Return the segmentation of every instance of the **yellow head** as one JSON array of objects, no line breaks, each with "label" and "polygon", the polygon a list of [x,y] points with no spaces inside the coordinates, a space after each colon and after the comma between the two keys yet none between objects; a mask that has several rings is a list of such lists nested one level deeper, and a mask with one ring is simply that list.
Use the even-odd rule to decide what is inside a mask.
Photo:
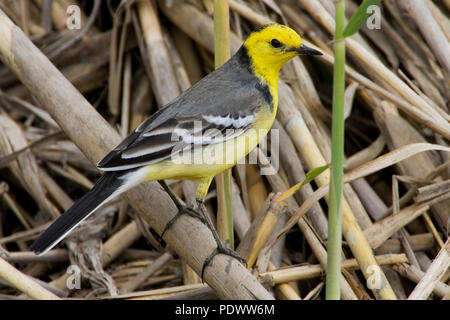
[{"label": "yellow head", "polygon": [[319,55],[323,53],[303,45],[301,37],[292,29],[286,26],[277,24],[271,24],[260,28],[250,34],[244,44],[251,59],[253,70],[258,77],[262,79],[270,85],[276,86],[278,81],[278,74],[281,68],[287,61],[296,56],[301,54],[312,55]]}]

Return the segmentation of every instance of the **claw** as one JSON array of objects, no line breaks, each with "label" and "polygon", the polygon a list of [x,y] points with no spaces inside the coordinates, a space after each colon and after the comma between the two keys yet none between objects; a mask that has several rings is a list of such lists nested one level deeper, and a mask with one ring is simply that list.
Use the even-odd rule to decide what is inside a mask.
[{"label": "claw", "polygon": [[164,238],[163,237],[166,232],[181,215],[186,214],[190,215],[192,217],[199,219],[202,223],[206,223],[206,222],[202,215],[201,215],[196,211],[194,210],[192,205],[186,206],[184,206],[180,204],[181,205],[177,205],[178,209],[178,211],[176,215],[167,223],[162,232],[160,236],[160,238]]},{"label": "claw", "polygon": [[235,251],[227,247],[226,247],[221,243],[217,243],[217,246],[213,251],[205,260],[202,267],[201,274],[201,279],[203,284],[204,282],[204,272],[207,266],[211,263],[213,259],[216,255],[221,253],[229,256],[238,260],[242,263],[247,267],[247,260],[242,257]]}]

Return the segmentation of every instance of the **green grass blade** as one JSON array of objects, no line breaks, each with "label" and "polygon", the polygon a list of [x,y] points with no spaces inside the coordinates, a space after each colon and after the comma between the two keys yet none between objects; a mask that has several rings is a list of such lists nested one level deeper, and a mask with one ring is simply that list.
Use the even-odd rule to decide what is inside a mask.
[{"label": "green grass blade", "polygon": [[340,294],[341,261],[342,229],[342,200],[343,178],[344,144],[344,103],[345,81],[345,40],[342,36],[344,30],[345,14],[345,0],[340,0],[336,2],[335,15],[335,36],[334,51],[335,59],[333,75],[333,94],[332,117],[332,144],[331,167],[328,220],[327,264],[326,283],[326,300],[340,300]]},{"label": "green grass blade", "polygon": [[277,201],[281,201],[291,196],[297,192],[300,188],[309,183],[313,180],[319,175],[331,166],[328,164],[326,165],[317,167],[311,170],[306,174],[306,179],[301,182],[293,186],[284,192],[278,197],[274,200]]},{"label": "green grass blade", "polygon": [[381,2],[381,0],[364,0],[357,10],[353,15],[348,23],[345,28],[342,35],[343,38],[349,37],[355,34],[360,28],[369,16],[371,14],[367,12],[367,8],[372,5],[379,5]]}]

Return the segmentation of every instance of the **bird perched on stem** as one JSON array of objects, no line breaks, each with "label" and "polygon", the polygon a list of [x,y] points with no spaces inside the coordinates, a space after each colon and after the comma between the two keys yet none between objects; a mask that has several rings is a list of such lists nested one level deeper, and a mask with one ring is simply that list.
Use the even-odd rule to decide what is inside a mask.
[{"label": "bird perched on stem", "polygon": [[186,213],[198,217],[208,225],[217,242],[217,248],[204,262],[202,274],[204,269],[217,253],[224,253],[242,260],[236,253],[222,244],[209,220],[191,208],[183,206],[162,180],[167,179],[189,179],[198,181],[196,196],[200,210],[214,176],[233,166],[255,148],[271,127],[276,115],[278,103],[278,85],[279,71],[286,62],[297,55],[320,55],[321,52],[303,45],[301,37],[292,29],[283,25],[271,24],[260,28],[251,33],[239,50],[223,65],[206,76],[171,102],[147,119],[96,165],[105,172],[91,190],[80,199],[51,225],[36,241],[32,246],[35,253],[42,254],[51,249],[79,224],[103,204],[142,182],[153,180],[159,180],[179,208],[179,212],[166,226],[161,237],[180,214]]}]

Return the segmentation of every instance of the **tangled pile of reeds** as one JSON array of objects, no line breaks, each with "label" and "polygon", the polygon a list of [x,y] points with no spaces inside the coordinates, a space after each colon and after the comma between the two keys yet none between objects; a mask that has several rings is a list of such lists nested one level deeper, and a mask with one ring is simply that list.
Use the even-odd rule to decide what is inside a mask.
[{"label": "tangled pile of reeds", "polygon": [[[197,277],[203,261],[215,246],[207,227],[187,215],[179,219],[164,239],[168,245],[164,250],[157,235],[177,210],[157,183],[147,183],[105,207],[81,226],[60,246],[40,258],[27,250],[32,241],[56,218],[91,187],[100,173],[93,165],[144,119],[214,69],[213,0],[151,1],[0,0],[0,104],[0,194],[2,201],[0,221],[0,299],[73,297],[78,298],[233,298],[322,299],[326,258],[327,214],[326,200],[328,177],[326,171],[289,198],[286,190],[305,179],[305,171],[327,164],[330,159],[330,114],[332,71],[333,0],[274,1],[270,0],[230,1],[230,49],[233,54],[247,34],[257,26],[274,22],[289,24],[302,35],[308,45],[319,47],[325,54],[317,59],[296,58],[283,68],[279,88],[279,110],[274,128],[279,130],[279,162],[266,162],[260,148],[259,164],[239,165],[233,169],[232,201],[237,251],[247,259],[249,269],[220,255],[205,272],[205,285]],[[384,0],[379,13],[379,29],[365,25],[357,36],[347,39],[346,150],[343,225],[344,242],[341,293],[343,299],[384,299],[378,289],[388,287],[398,299],[449,299],[450,264],[448,235],[450,203],[449,156],[450,41],[449,1]],[[193,181],[169,181],[171,186],[186,203],[195,203]],[[80,6],[81,29],[68,30],[68,5]],[[206,206],[213,219],[217,208],[216,192],[212,185]],[[274,175],[260,175],[260,168],[272,165],[277,169]],[[349,15],[357,8],[357,1],[346,1]]]}]

